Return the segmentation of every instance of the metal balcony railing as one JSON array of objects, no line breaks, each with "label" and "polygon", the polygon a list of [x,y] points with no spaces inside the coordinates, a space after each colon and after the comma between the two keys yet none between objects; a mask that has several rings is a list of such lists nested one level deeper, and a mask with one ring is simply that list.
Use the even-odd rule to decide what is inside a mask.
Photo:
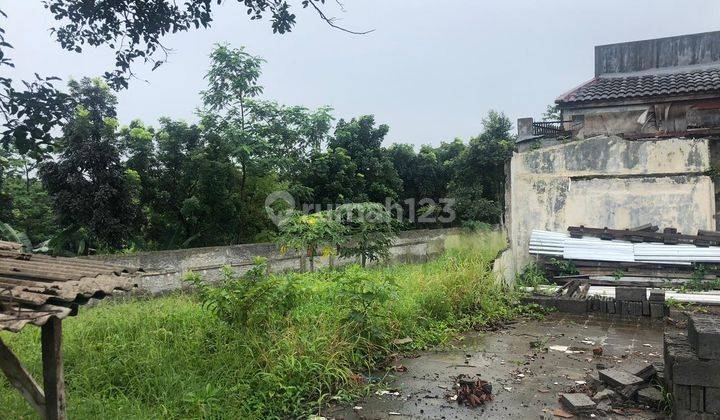
[{"label": "metal balcony railing", "polygon": [[558,137],[565,136],[570,134],[570,132],[565,130],[564,125],[568,121],[546,121],[542,122],[532,122],[532,131],[533,135],[539,135],[553,137]]}]

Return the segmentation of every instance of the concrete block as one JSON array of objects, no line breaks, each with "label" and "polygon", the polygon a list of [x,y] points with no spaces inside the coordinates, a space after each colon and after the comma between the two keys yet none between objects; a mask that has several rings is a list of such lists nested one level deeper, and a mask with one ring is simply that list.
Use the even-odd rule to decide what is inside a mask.
[{"label": "concrete block", "polygon": [[649,297],[649,301],[652,302],[660,302],[664,303],[665,299],[665,290],[663,289],[651,289],[650,292]]},{"label": "concrete block", "polygon": [[637,302],[631,302],[632,311],[632,315],[636,317],[642,317],[643,313],[643,302],[639,301]]},{"label": "concrete block", "polygon": [[625,308],[624,310],[624,302],[616,299],[615,301],[616,315],[616,316],[620,317],[624,317],[625,313],[624,315]]},{"label": "concrete block", "polygon": [[570,412],[575,413],[579,413],[591,410],[595,407],[596,403],[585,394],[583,393],[564,393],[560,395],[560,400],[565,407],[567,407]]},{"label": "concrete block", "polygon": [[685,410],[689,411],[691,404],[691,395],[690,386],[679,385],[675,384],[673,387],[673,408],[676,410]]},{"label": "concrete block", "polygon": [[663,398],[662,392],[658,389],[651,386],[652,387],[647,387],[638,391],[637,397],[639,403],[646,405],[654,409],[656,409],[661,405]]},{"label": "concrete block", "polygon": [[596,302],[597,308],[597,312],[602,313],[606,313],[607,311],[607,306],[604,298],[598,298]]},{"label": "concrete block", "polygon": [[693,314],[689,316],[688,327],[688,339],[692,348],[700,359],[705,359],[720,360],[720,317],[711,315],[701,314]]},{"label": "concrete block", "polygon": [[[687,337],[677,334],[672,339],[668,339],[666,333],[666,346],[668,354],[668,361],[666,361],[666,375],[671,375],[671,380],[673,385],[694,385],[708,387],[716,387],[720,388],[720,363],[715,360],[707,360],[699,359],[692,349],[688,341]],[[673,366],[669,370],[668,366]]]},{"label": "concrete block", "polygon": [[625,318],[630,318],[634,316],[633,314],[633,310],[634,308],[631,301],[622,300],[621,303],[621,316]]},{"label": "concrete block", "polygon": [[700,386],[690,386],[690,411],[697,412],[703,412],[705,407],[704,396],[704,387]]},{"label": "concrete block", "polygon": [[646,288],[638,287],[619,287],[619,286],[615,288],[615,297],[617,300],[630,301],[637,301],[641,302],[647,300]]},{"label": "concrete block", "polygon": [[655,319],[661,319],[665,316],[665,312],[664,303],[656,302],[650,302],[650,316]]},{"label": "concrete block", "polygon": [[618,367],[599,371],[600,379],[607,385],[617,389],[620,388],[642,384],[645,381],[641,378],[631,374],[624,370]]},{"label": "concrete block", "polygon": [[616,303],[615,299],[609,299],[606,301],[607,313],[610,314],[615,314],[616,312]]},{"label": "concrete block", "polygon": [[585,299],[559,298],[555,299],[555,306],[559,312],[583,315],[587,313],[588,303],[589,302]]},{"label": "concrete block", "polygon": [[679,410],[673,409],[672,419],[675,420],[718,420],[718,416],[714,414],[692,412],[688,410]]},{"label": "concrete block", "polygon": [[635,376],[639,377],[645,381],[649,381],[656,373],[656,368],[651,364],[637,361],[635,362],[631,362],[618,366],[618,367]]},{"label": "concrete block", "polygon": [[642,315],[645,316],[650,316],[650,302],[648,301],[643,301],[642,304]]},{"label": "concrete block", "polygon": [[710,387],[705,387],[705,405],[704,412],[720,415],[720,388]]},{"label": "concrete block", "polygon": [[677,348],[688,344],[686,338],[681,334],[673,332],[664,332],[663,347],[664,370],[666,389],[673,390],[672,376],[674,357],[678,350]]}]

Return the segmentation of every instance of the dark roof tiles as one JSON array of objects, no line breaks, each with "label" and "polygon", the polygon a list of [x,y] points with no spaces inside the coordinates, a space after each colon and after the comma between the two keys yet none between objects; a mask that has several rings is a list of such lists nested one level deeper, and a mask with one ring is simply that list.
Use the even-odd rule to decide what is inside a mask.
[{"label": "dark roof tiles", "polygon": [[566,94],[558,98],[556,102],[560,104],[599,101],[610,101],[639,98],[649,98],[659,96],[669,96],[696,93],[720,92],[720,67],[707,69],[683,72],[620,76],[611,76],[597,77]]}]

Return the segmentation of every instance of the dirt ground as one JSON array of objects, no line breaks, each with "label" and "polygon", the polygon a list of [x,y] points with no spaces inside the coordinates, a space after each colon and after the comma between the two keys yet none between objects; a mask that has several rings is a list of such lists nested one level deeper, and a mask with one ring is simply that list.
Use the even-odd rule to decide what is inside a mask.
[{"label": "dirt ground", "polygon": [[[562,406],[558,401],[558,394],[583,386],[582,381],[591,382],[599,363],[608,368],[635,361],[662,362],[662,343],[663,325],[645,320],[633,321],[554,314],[541,321],[523,320],[497,332],[472,332],[455,341],[452,349],[424,353],[415,358],[399,357],[394,364],[408,368],[405,372],[396,372],[386,378],[380,391],[350,407],[337,407],[325,413],[326,418],[345,419],[392,419],[415,418],[440,419],[500,418],[529,419],[556,418],[552,412]],[[455,392],[452,388],[456,377],[461,374],[489,381],[493,387],[494,400],[481,407],[469,408],[449,399]],[[631,408],[622,414],[612,413],[608,418],[664,418],[659,413]],[[603,355],[593,355],[593,348],[602,347]]]}]

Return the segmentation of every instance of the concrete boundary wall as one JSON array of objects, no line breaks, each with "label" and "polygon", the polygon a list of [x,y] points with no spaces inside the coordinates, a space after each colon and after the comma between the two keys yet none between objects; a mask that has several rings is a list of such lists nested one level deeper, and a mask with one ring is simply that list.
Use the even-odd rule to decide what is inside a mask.
[{"label": "concrete boundary wall", "polygon": [[[163,251],[91,256],[86,258],[104,261],[109,263],[143,268],[147,272],[138,277],[138,292],[156,295],[184,288],[182,278],[187,272],[192,271],[202,275],[204,279],[211,282],[218,280],[222,267],[229,266],[240,275],[252,267],[254,257],[267,257],[270,270],[276,272],[302,269],[304,262],[296,253],[280,254],[276,245],[271,243],[256,243],[227,246],[208,247]],[[392,262],[422,262],[439,255],[445,250],[447,238],[460,236],[460,230],[455,228],[405,231],[399,234],[390,250]],[[341,266],[357,262],[353,259],[332,258],[334,266]],[[329,257],[318,257],[315,261],[315,267],[327,267],[330,262]]]}]

